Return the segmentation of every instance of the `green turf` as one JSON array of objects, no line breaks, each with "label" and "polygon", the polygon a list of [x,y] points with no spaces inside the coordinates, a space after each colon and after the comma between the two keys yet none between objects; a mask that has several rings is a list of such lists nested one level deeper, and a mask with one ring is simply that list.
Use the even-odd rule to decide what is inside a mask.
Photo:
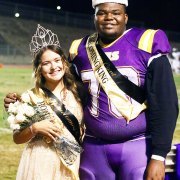
[{"label": "green turf", "polygon": [[33,81],[31,77],[32,72],[31,68],[21,68],[10,67],[6,68],[0,68],[0,168],[0,179],[3,180],[14,180],[15,178],[19,161],[24,145],[16,145],[12,140],[12,134],[11,132],[7,132],[2,128],[7,128],[8,126],[6,119],[7,114],[6,113],[3,106],[3,100],[5,96],[8,92],[16,92],[21,93],[27,89],[32,87],[33,85]]},{"label": "green turf", "polygon": [[4,111],[3,104],[3,100],[6,94],[10,92],[14,92],[21,93],[27,89],[32,87],[33,85],[32,72],[31,68],[21,68],[10,67],[6,68],[0,68],[0,111],[1,109],[0,116],[0,127],[5,127],[6,125],[7,124],[3,121],[6,117],[6,112]]}]

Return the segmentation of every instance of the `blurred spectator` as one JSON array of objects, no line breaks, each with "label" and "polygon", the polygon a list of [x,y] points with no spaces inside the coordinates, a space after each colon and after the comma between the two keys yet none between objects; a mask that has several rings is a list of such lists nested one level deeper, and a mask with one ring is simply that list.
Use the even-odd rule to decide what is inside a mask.
[{"label": "blurred spectator", "polygon": [[172,52],[169,56],[169,60],[172,68],[172,71],[175,73],[180,73],[180,52],[177,48],[173,48]]}]

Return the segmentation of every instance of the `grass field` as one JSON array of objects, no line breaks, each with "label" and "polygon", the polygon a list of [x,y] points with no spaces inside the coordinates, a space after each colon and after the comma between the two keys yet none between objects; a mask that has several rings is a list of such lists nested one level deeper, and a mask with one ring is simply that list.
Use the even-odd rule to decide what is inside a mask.
[{"label": "grass field", "polygon": [[13,132],[4,130],[4,128],[8,128],[8,124],[6,123],[6,119],[7,115],[3,107],[3,99],[8,92],[16,92],[20,93],[27,89],[28,88],[32,87],[33,83],[31,76],[32,72],[31,68],[19,68],[13,67],[9,66],[11,67],[5,67],[0,69],[0,111],[1,109],[0,116],[0,168],[0,180],[14,180],[16,175],[17,167],[21,154],[24,145],[17,145],[13,143],[12,138],[12,133]]},{"label": "grass field", "polygon": [[[11,66],[10,67],[6,67],[0,68],[0,122],[0,180],[14,180],[15,178],[18,163],[19,163],[20,156],[24,145],[17,145],[13,143],[12,138],[12,132],[6,129],[7,127],[8,129],[8,124],[6,123],[6,119],[7,115],[3,107],[3,100],[5,96],[8,92],[16,92],[20,93],[29,88],[33,86],[33,82],[31,76],[32,73],[31,68],[23,68],[21,67],[19,68]],[[177,125],[174,136],[173,143],[180,143],[180,118],[179,116]],[[176,85],[178,93],[179,101],[180,99],[180,75],[174,75]]]}]

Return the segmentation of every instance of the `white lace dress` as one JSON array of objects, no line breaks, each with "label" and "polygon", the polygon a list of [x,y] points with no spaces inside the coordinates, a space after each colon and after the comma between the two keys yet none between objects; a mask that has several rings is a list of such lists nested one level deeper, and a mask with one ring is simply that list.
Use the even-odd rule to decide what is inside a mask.
[{"label": "white lace dress", "polygon": [[[16,180],[78,180],[79,178],[79,173],[78,175],[79,169],[80,155],[78,152],[78,154],[75,161],[72,165],[67,165],[63,159],[59,154],[57,150],[52,143],[47,143],[41,138],[35,138],[28,142],[22,154],[17,173]],[[63,103],[64,103],[65,107],[77,118],[80,123],[83,115],[82,111],[83,112],[81,107],[76,101],[73,95],[70,91],[67,91],[67,95],[66,98]],[[63,136],[72,141],[75,141],[74,137],[71,134],[64,126],[60,121],[60,124],[62,131]]]}]

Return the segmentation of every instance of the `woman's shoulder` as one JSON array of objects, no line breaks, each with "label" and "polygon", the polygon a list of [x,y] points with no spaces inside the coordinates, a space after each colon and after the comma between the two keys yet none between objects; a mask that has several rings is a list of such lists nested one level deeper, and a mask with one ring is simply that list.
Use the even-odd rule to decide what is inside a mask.
[{"label": "woman's shoulder", "polygon": [[[31,88],[33,89],[29,89],[22,93],[21,96],[22,101],[34,104],[37,104],[38,102],[42,102],[43,100],[42,96],[41,96],[37,93],[35,88]],[[42,93],[44,92],[40,89],[39,92]]]}]

